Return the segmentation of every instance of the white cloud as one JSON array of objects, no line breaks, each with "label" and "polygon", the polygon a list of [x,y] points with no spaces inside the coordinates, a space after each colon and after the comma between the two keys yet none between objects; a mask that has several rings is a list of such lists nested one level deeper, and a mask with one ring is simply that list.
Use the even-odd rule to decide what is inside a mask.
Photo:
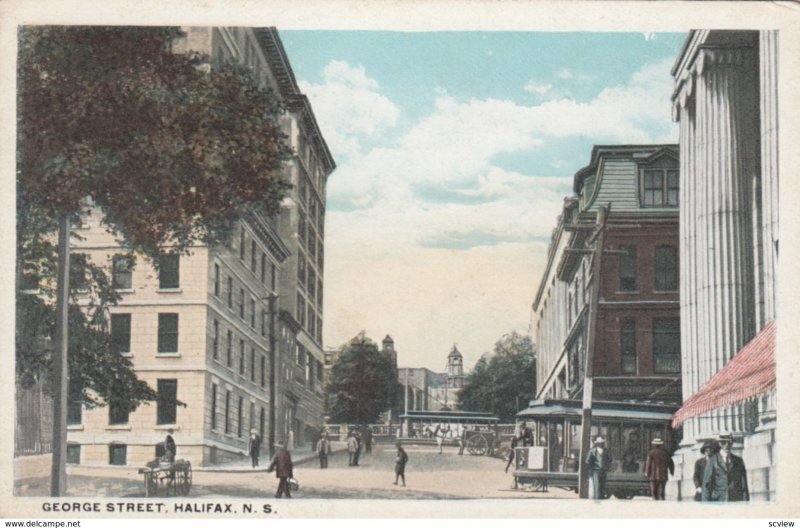
[{"label": "white cloud", "polygon": [[593,79],[593,77],[589,75],[584,74],[575,72],[568,68],[563,68],[556,73],[556,77],[563,80],[569,80],[588,81]]},{"label": "white cloud", "polygon": [[372,141],[396,125],[400,110],[387,98],[379,93],[380,87],[377,81],[368,77],[362,66],[353,66],[343,61],[332,61],[323,69],[323,84],[313,84],[302,81],[298,83],[302,91],[307,94],[312,101],[315,114],[330,147],[337,155],[356,156],[360,154],[365,139]]},{"label": "white cloud", "polygon": [[[526,331],[530,304],[545,263],[547,245],[565,196],[571,193],[571,175],[589,159],[588,149],[582,160],[562,160],[557,146],[559,140],[580,136],[592,138],[596,143],[640,143],[675,141],[676,133],[669,114],[670,64],[666,61],[643,68],[624,84],[605,89],[591,102],[558,99],[527,106],[501,99],[459,99],[437,89],[434,110],[387,142],[385,134],[399,123],[399,110],[363,68],[336,61],[327,66],[322,85],[304,85],[339,166],[328,183],[328,202],[354,206],[350,212],[328,208],[326,232],[326,343],[339,344],[364,328],[377,339],[389,332],[395,338],[402,363],[440,369],[451,343],[458,341],[470,365],[506,331]],[[553,148],[551,167],[528,167],[521,173],[505,169],[494,160],[500,154],[521,154]],[[549,86],[529,83],[528,92],[547,94]],[[560,74],[577,80],[581,75],[564,69]]]}]

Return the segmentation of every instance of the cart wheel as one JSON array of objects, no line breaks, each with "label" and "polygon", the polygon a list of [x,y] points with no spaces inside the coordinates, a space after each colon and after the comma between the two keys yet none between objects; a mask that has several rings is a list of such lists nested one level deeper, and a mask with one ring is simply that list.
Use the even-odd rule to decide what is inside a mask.
[{"label": "cart wheel", "polygon": [[184,496],[188,495],[191,489],[192,481],[192,473],[191,464],[187,462],[185,467],[180,471],[179,475],[177,475],[178,481],[178,489],[180,494]]},{"label": "cart wheel", "polygon": [[487,441],[483,435],[478,434],[469,438],[467,442],[467,446],[468,452],[472,455],[483,455],[487,452],[488,445]]}]

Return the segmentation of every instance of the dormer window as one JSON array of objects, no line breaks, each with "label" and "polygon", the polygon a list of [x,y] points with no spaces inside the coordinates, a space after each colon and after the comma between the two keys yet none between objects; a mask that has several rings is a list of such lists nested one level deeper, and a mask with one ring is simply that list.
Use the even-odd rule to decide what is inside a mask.
[{"label": "dormer window", "polygon": [[642,172],[642,207],[678,207],[678,170],[668,169],[644,169]]}]

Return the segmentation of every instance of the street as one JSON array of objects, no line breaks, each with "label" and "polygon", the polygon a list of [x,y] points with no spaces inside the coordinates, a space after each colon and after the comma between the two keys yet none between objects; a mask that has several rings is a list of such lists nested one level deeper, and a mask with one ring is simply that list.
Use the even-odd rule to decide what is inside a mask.
[{"label": "street", "polygon": [[[359,467],[349,467],[347,452],[334,454],[329,459],[329,467],[322,471],[315,459],[296,466],[295,475],[301,489],[292,496],[301,499],[454,499],[487,498],[575,498],[575,493],[555,488],[546,493],[512,490],[512,473],[504,474],[505,459],[483,456],[458,455],[455,447],[446,447],[441,455],[434,445],[405,445],[409,460],[406,469],[407,487],[394,486],[394,446],[381,444],[374,447],[372,454],[362,454]],[[273,474],[248,470],[243,465],[241,471],[194,470],[190,498],[226,497],[247,498],[269,498],[274,496],[278,481]],[[142,497],[144,493],[143,483],[135,468],[117,468],[113,469],[69,466],[68,495],[88,497]],[[49,492],[49,476],[40,475],[34,478],[16,479],[15,494],[21,496],[47,496]]]}]

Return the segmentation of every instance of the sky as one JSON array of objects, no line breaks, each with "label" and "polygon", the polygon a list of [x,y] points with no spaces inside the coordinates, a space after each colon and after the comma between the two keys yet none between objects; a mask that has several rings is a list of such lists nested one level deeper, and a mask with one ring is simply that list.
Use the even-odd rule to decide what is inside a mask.
[{"label": "sky", "polygon": [[455,343],[463,355],[467,370],[507,332],[529,333],[530,308],[545,266],[548,245],[565,197],[572,194],[572,176],[588,163],[593,144],[677,143],[677,126],[670,120],[671,68],[687,35],[680,33],[388,32],[380,31],[283,31],[279,32],[301,90],[309,97],[321,131],[337,163],[327,187],[324,341],[327,348],[339,346],[363,330],[378,343],[388,334],[395,340],[399,365],[444,370],[448,353]]}]

